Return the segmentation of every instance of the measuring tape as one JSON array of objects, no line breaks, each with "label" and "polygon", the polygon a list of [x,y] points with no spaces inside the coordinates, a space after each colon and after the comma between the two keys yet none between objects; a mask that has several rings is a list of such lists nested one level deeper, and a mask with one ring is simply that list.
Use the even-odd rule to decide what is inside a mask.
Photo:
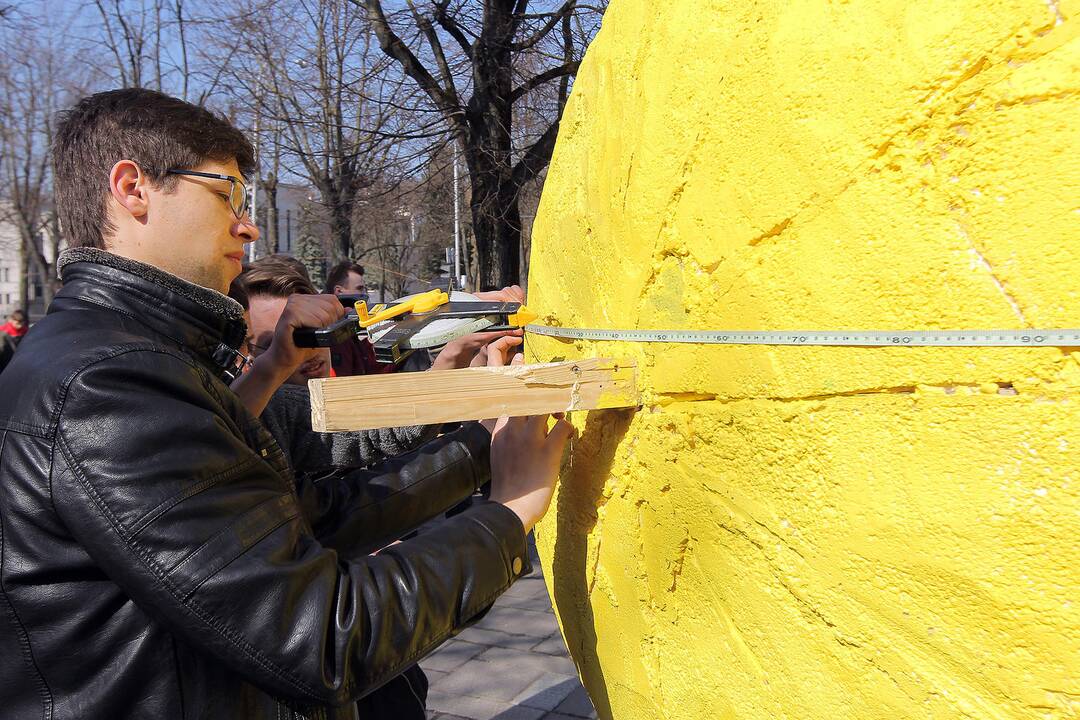
[{"label": "measuring tape", "polygon": [[525,327],[526,331],[533,334],[566,339],[635,342],[743,345],[824,346],[882,347],[902,346],[917,347],[1053,347],[1080,346],[1080,329],[966,330],[902,331],[748,331],[707,330],[703,331],[677,330],[618,330],[556,327],[530,324]]}]

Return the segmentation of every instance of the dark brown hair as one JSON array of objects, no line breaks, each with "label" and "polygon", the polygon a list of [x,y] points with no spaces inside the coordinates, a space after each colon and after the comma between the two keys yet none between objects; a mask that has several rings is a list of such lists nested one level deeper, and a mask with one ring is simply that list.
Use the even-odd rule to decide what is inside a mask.
[{"label": "dark brown hair", "polygon": [[299,272],[289,257],[287,261],[281,256],[268,256],[256,260],[246,267],[238,279],[249,296],[265,295],[275,297],[287,297],[294,294],[317,294],[315,287],[307,276]]},{"label": "dark brown hair", "polygon": [[267,267],[274,263],[285,265],[306,278],[310,281],[310,275],[308,270],[304,263],[295,257],[280,253],[265,256],[254,261],[252,264],[261,267]]},{"label": "dark brown hair", "polygon": [[227,296],[239,303],[245,311],[249,310],[249,299],[247,291],[239,276],[231,282]]},{"label": "dark brown hair", "polygon": [[350,272],[354,272],[362,276],[365,274],[364,267],[350,260],[343,260],[332,267],[327,274],[326,285],[326,294],[332,294],[335,286],[344,284],[347,280]]},{"label": "dark brown hair", "polygon": [[166,175],[168,169],[192,169],[210,160],[225,162],[235,159],[242,175],[253,173],[255,162],[252,146],[245,136],[228,121],[206,109],[149,89],[127,88],[99,93],[84,98],[61,115],[52,150],[54,167],[56,202],[69,247],[93,247],[104,249],[105,239],[115,231],[107,216],[107,179],[113,166],[122,159],[134,161],[155,185],[169,191],[176,189],[177,177]]}]

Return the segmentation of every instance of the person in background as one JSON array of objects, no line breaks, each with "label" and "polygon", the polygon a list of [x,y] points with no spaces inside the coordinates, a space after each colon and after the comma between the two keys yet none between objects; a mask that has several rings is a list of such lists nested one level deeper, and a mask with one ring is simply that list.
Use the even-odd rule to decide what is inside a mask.
[{"label": "person in background", "polygon": [[257,262],[266,263],[279,263],[288,266],[301,275],[310,283],[314,286],[307,266],[301,261],[293,256],[281,253],[276,253],[259,258]]},{"label": "person in background", "polygon": [[[294,469],[326,466],[365,465],[410,451],[434,438],[441,426],[414,426],[381,429],[357,434],[319,434],[312,431],[310,419],[310,396],[307,385],[309,379],[331,376],[329,363],[320,361],[327,357],[327,349],[319,349],[314,357],[304,362],[271,396],[259,418],[285,452]],[[272,349],[276,327],[291,296],[315,294],[314,287],[291,265],[282,261],[278,255],[254,260],[236,280],[246,302],[250,351],[255,361]],[[488,345],[504,338],[507,349],[521,344],[521,331],[501,331],[468,335],[449,343],[439,354],[432,369],[452,369],[465,367],[474,362],[485,363]],[[491,300],[518,299],[522,294],[517,286],[483,295]],[[238,294],[232,296],[244,305]]]},{"label": "person in background", "polygon": [[9,314],[7,322],[0,326],[3,333],[0,333],[0,372],[4,369],[12,359],[19,343],[28,330],[25,320],[25,315],[22,310],[17,309]]},{"label": "person in background", "polygon": [[[280,256],[268,256],[251,262],[237,279],[248,297],[248,330],[252,358],[257,358],[269,349],[277,326],[289,298],[294,295],[314,295],[318,294],[306,275],[301,274],[294,264],[282,260]],[[295,372],[286,379],[287,384],[306,386],[309,379],[329,377],[333,375],[329,348],[324,348],[312,353],[312,357],[300,365]]]},{"label": "person in background", "polygon": [[8,314],[7,322],[0,326],[0,330],[9,336],[14,339],[16,346],[21,338],[25,335],[28,330],[25,313],[21,310],[17,309]]},{"label": "person in background", "polygon": [[[312,430],[310,422],[310,399],[306,388],[287,384],[281,386],[272,396],[260,418],[277,441],[297,478],[298,490],[311,481],[326,482],[328,478],[348,472],[350,468],[361,467],[373,471],[379,463],[410,451],[435,438],[439,430],[438,426],[419,426],[350,432],[318,433]],[[426,697],[430,681],[419,665],[413,664],[382,686],[357,701],[358,716],[372,720],[426,720]],[[230,286],[228,296],[240,304],[249,329],[238,351],[248,356],[253,339],[250,329],[249,296],[239,276]],[[290,265],[276,265],[283,274],[295,273]],[[273,264],[262,262],[262,269]],[[250,368],[250,361],[243,371]]]},{"label": "person in background", "polygon": [[[260,416],[261,421],[277,442],[294,472],[306,472],[325,467],[366,467],[413,450],[438,436],[439,426],[413,426],[356,432],[316,433],[311,426],[310,396],[305,382],[285,382],[271,396]],[[303,295],[312,293],[311,285],[290,264],[282,263],[269,256],[255,261],[231,284],[228,295],[242,306],[244,319],[248,329],[239,351],[246,355],[262,355],[268,348],[255,339],[257,331],[262,342],[271,343],[265,336],[265,324],[253,326],[250,311],[251,301],[245,279],[255,278],[256,304],[261,307],[256,316],[260,323],[275,323],[273,309],[283,300],[273,294],[292,289]],[[245,371],[254,363],[253,359],[246,363]]]},{"label": "person in background", "polygon": [[[382,464],[394,457],[418,449],[436,438],[440,425],[398,427],[356,432],[316,433],[310,425],[311,410],[307,379],[322,375],[295,373],[270,399],[259,419],[276,440],[297,478],[298,489],[311,482],[327,483],[348,468],[359,467],[376,474]],[[282,256],[268,256],[252,261],[234,283],[229,295],[243,306],[249,319],[248,341],[255,357],[268,351],[281,313],[291,294],[314,294],[314,288],[292,263],[284,262]],[[359,717],[375,720],[423,720],[428,679],[423,670],[414,664],[357,703]],[[517,337],[492,334],[467,340],[474,348],[478,339],[492,339],[495,345],[482,348],[500,355],[499,365],[504,362],[504,356],[522,341]],[[337,266],[331,272],[332,290],[355,292],[364,288],[356,265],[343,278]],[[455,513],[472,505],[471,501],[464,499],[455,508]],[[415,537],[415,532],[408,532],[402,538]],[[363,341],[373,355],[370,343]]]},{"label": "person in background", "polygon": [[[366,338],[353,337],[330,348],[331,363],[337,377],[390,373],[397,371],[398,367],[392,363],[378,363],[372,343]],[[344,260],[333,266],[327,274],[326,293],[339,296],[346,295],[357,296],[366,302],[368,294],[364,278],[365,271],[362,266],[350,260]]]},{"label": "person in background", "polygon": [[364,267],[350,260],[343,260],[332,267],[327,274],[326,287],[326,294],[343,295],[354,295],[361,296],[360,299],[367,300],[367,290],[365,280],[365,271]]}]

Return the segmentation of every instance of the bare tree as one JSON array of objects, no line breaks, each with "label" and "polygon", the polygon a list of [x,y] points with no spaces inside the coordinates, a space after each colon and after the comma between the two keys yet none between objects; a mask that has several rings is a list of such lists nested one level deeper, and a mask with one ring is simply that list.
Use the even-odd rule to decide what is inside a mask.
[{"label": "bare tree", "polygon": [[[172,94],[202,106],[222,90],[222,82],[240,50],[238,43],[207,43],[223,29],[229,29],[231,39],[235,36],[236,26],[249,14],[240,8],[237,15],[223,15],[219,5],[201,0],[93,0],[92,6],[96,12],[86,25],[89,32],[80,42],[90,50],[85,54],[101,73],[112,78],[122,87],[143,87]],[[232,92],[233,100],[245,100]]]},{"label": "bare tree", "polygon": [[[120,0],[94,0],[94,5],[98,12],[101,23],[102,36],[100,41],[109,52],[114,61],[114,68],[123,87],[150,87],[160,90],[162,77],[160,42],[162,0],[154,0],[150,9],[142,1],[137,4]],[[154,75],[150,79],[146,75],[148,62]]]},{"label": "bare tree", "polygon": [[[22,267],[28,276],[31,272],[40,280],[46,304],[59,286],[55,264],[62,240],[57,213],[52,201],[51,147],[56,113],[71,96],[73,89],[69,58],[64,55],[62,43],[54,42],[44,33],[39,34],[25,26],[16,29],[5,38],[6,48],[0,78],[0,144],[2,148],[4,177],[2,217],[17,229]],[[29,303],[29,277],[24,277],[20,291],[20,305],[25,311]]]},{"label": "bare tree", "polygon": [[[585,46],[596,30],[607,0],[588,6],[581,0],[566,0],[557,4],[536,0],[406,0],[406,8],[387,14],[382,0],[350,0],[365,10],[385,54],[394,59],[442,116],[454,141],[461,143],[470,178],[472,223],[479,265],[480,285],[495,286],[520,281],[521,217],[519,207],[522,189],[538,177],[550,160],[572,77],[576,74]],[[529,138],[514,134],[515,106],[552,84],[556,86],[545,126]],[[545,60],[535,72],[529,72],[531,64],[519,61],[524,57]]]},{"label": "bare tree", "polygon": [[329,219],[333,260],[353,255],[353,209],[360,191],[375,184],[386,164],[389,147],[384,138],[399,136],[405,124],[391,99],[399,85],[384,72],[389,62],[373,45],[373,37],[364,18],[351,10],[346,0],[289,0],[267,5],[246,18],[241,35],[246,39],[245,51],[233,65],[232,84],[245,89],[252,100],[250,126],[260,125],[261,161],[272,156],[278,164],[262,181],[265,191],[275,188],[281,163],[316,187]]},{"label": "bare tree", "polygon": [[377,187],[364,199],[358,201],[353,218],[357,227],[355,250],[356,259],[371,270],[370,277],[380,277],[379,287],[386,292],[385,298],[401,297],[415,284],[428,285],[436,274],[449,231],[449,206],[445,181],[429,182],[410,180],[390,188]]}]

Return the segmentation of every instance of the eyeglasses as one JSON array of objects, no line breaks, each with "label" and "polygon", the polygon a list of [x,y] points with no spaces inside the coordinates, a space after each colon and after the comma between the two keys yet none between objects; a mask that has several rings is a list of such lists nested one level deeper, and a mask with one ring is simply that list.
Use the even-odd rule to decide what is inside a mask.
[{"label": "eyeglasses", "polygon": [[243,218],[247,212],[250,204],[251,194],[241,178],[230,175],[180,169],[171,169],[166,171],[166,174],[191,176],[230,181],[230,190],[228,198],[228,202],[233,212],[238,220]]}]

